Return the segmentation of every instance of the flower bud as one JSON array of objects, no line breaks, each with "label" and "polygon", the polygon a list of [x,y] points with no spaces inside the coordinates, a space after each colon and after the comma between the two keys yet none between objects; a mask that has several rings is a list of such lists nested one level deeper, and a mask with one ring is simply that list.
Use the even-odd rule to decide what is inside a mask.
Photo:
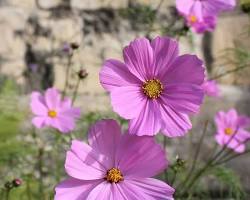
[{"label": "flower bud", "polygon": [[22,180],[17,178],[13,180],[12,183],[14,187],[18,187],[22,185]]},{"label": "flower bud", "polygon": [[71,48],[74,50],[78,49],[79,48],[79,44],[78,44],[74,42],[70,44]]},{"label": "flower bud", "polygon": [[87,71],[85,69],[81,69],[78,73],[78,77],[81,79],[83,79],[87,77],[88,75]]}]

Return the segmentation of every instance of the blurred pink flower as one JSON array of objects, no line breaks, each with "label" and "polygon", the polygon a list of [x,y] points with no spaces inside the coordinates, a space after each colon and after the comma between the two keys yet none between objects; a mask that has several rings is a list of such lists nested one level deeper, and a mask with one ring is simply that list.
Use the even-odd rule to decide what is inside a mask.
[{"label": "blurred pink flower", "polygon": [[201,33],[205,32],[206,31],[213,31],[215,28],[218,14],[222,11],[225,11],[233,9],[236,5],[236,0],[176,0],[176,7],[180,14],[184,16],[188,25],[192,27],[194,32]]},{"label": "blurred pink flower", "polygon": [[171,137],[183,136],[192,126],[188,116],[189,113],[197,113],[202,102],[204,93],[201,86],[204,81],[204,73],[203,62],[194,55],[188,55],[178,56],[179,51],[177,42],[167,37],[157,37],[151,43],[145,38],[137,39],[124,49],[124,56],[125,64],[117,60],[111,59],[106,61],[103,66],[100,73],[100,82],[105,89],[110,92],[113,109],[122,117],[126,119],[130,119],[129,126],[129,134],[136,134],[140,136],[145,135],[154,135],[161,130],[166,136]]},{"label": "blurred pink flower", "polygon": [[208,80],[204,82],[202,86],[206,95],[214,97],[219,97],[220,95],[220,90],[216,81],[214,80]]},{"label": "blurred pink flower", "polygon": [[152,137],[144,136],[145,137],[132,136],[128,134],[121,134],[121,129],[115,120],[101,120],[91,127],[88,134],[88,139],[89,145],[74,139],[70,150],[67,153],[65,164],[65,170],[70,177],[56,186],[55,200],[76,200],[85,199],[90,200],[94,199],[103,200],[140,200],[144,199],[157,200],[173,200],[174,189],[165,183],[153,178],[148,178],[155,176],[166,168],[168,164],[163,149],[156,143]]},{"label": "blurred pink flower", "polygon": [[33,113],[36,115],[32,120],[33,125],[37,127],[37,128],[41,128],[46,126],[50,126],[55,128],[59,130],[63,133],[66,133],[72,131],[75,127],[75,119],[80,117],[80,109],[72,107],[72,103],[70,99],[69,98],[65,98],[61,101],[61,96],[59,92],[55,89],[54,88],[51,88],[47,89],[44,96],[40,95],[42,94],[38,92],[32,92],[31,97],[31,101],[30,105]]},{"label": "blurred pink flower", "polygon": [[217,113],[215,117],[215,121],[217,128],[217,132],[215,136],[215,138],[218,144],[222,146],[227,145],[227,147],[233,149],[236,153],[241,153],[245,151],[245,142],[250,139],[250,132],[249,132],[244,129],[250,126],[250,118],[247,117],[242,115],[238,115],[236,110],[234,109],[230,109],[227,113],[221,111]]}]

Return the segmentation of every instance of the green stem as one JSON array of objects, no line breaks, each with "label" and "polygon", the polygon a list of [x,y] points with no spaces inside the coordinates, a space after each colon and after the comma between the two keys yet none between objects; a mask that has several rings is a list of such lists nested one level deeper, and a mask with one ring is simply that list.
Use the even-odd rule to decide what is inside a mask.
[{"label": "green stem", "polygon": [[26,193],[27,191],[28,200],[31,200],[32,199],[31,196],[30,184],[29,180],[30,181],[29,177],[27,180]]},{"label": "green stem", "polygon": [[69,83],[69,77],[71,64],[72,60],[72,56],[73,56],[71,53],[68,57],[68,62],[66,70],[65,82],[64,87],[62,94],[62,99],[65,97],[66,93]]},{"label": "green stem", "polygon": [[212,164],[212,161],[208,162],[203,168],[201,168],[191,180],[190,182],[185,188],[184,192],[182,192],[182,195],[184,195],[188,192],[187,191],[191,189],[195,182],[199,179],[202,174],[206,172],[207,168],[208,170]]},{"label": "green stem", "polygon": [[184,192],[181,194],[186,194],[187,190],[190,190],[193,186],[195,183],[205,171],[209,168],[213,166],[215,166],[215,164],[217,160],[220,156],[221,155],[223,154],[227,147],[227,146],[232,140],[236,134],[238,130],[237,128],[236,130],[229,140],[228,141],[218,153],[208,161],[206,165],[197,172],[194,177],[190,179],[189,184],[185,187],[184,188]]},{"label": "green stem", "polygon": [[[149,37],[151,32],[153,31],[153,26],[155,22],[155,17],[153,19],[149,24],[148,29],[146,33],[146,37]],[[156,16],[156,14],[159,10],[160,9],[162,4],[164,0],[161,0],[157,6],[155,10],[155,14]]]},{"label": "green stem", "polygon": [[245,68],[250,67],[248,63],[247,65],[245,65],[232,69],[225,72],[216,76],[213,77],[209,80],[216,80],[221,78],[232,73],[239,71]]},{"label": "green stem", "polygon": [[4,199],[9,200],[10,189],[7,189],[6,192],[6,198]]},{"label": "green stem", "polygon": [[199,154],[201,147],[203,143],[204,139],[205,136],[207,131],[208,121],[206,121],[204,127],[202,134],[202,136],[201,136],[199,141],[198,146],[195,153],[193,162],[192,163],[189,173],[187,174],[184,180],[181,184],[177,186],[177,188],[181,185],[184,187],[186,183],[187,183],[195,168]]},{"label": "green stem", "polygon": [[214,164],[216,165],[220,165],[225,163],[233,159],[247,154],[250,153],[250,149],[248,149],[248,150],[240,154],[236,154],[228,157],[219,161],[216,163]]},{"label": "green stem", "polygon": [[[167,140],[166,136],[163,135],[163,144],[164,152],[166,152]],[[168,182],[167,169],[165,169],[164,172],[164,178],[165,182]]]},{"label": "green stem", "polygon": [[[214,160],[210,160],[210,162],[201,169],[195,176],[187,187],[188,189],[192,189],[191,188],[197,179],[199,179],[202,174],[206,172],[206,170],[217,165],[220,165],[233,159],[240,156],[250,153],[250,149],[244,152],[245,153],[235,155],[228,158],[220,162],[217,162],[213,163]],[[185,194],[187,190],[186,189],[185,192],[182,193]]]},{"label": "green stem", "polygon": [[170,184],[172,187],[174,185],[177,175],[177,171],[174,171],[174,175],[172,180]]},{"label": "green stem", "polygon": [[77,96],[79,87],[80,86],[81,78],[78,78],[74,91],[72,101],[72,106],[73,106]]},{"label": "green stem", "polygon": [[2,199],[5,193],[5,191],[2,187],[0,190],[0,199]]},{"label": "green stem", "polygon": [[43,154],[44,152],[42,148],[39,148],[38,157],[38,162],[39,178],[39,191],[41,200],[45,199],[43,198],[44,196],[44,190],[43,186],[44,188],[43,181],[43,168],[42,170],[43,164]]},{"label": "green stem", "polygon": [[55,170],[54,168],[55,174],[55,176],[57,183],[60,179],[60,168],[61,170],[60,155],[57,153],[62,151],[60,150],[62,149],[58,149],[61,147],[61,142],[63,141],[64,137],[64,135],[60,135],[60,134],[59,130],[55,135],[54,144],[55,150],[53,154],[52,152],[52,158],[54,155],[55,163]]}]

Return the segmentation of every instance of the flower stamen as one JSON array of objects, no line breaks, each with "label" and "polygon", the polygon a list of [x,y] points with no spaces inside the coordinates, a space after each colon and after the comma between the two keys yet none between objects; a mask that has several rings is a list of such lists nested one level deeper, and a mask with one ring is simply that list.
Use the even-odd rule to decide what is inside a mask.
[{"label": "flower stamen", "polygon": [[48,116],[52,118],[55,118],[57,116],[57,112],[55,110],[52,110],[48,111]]},{"label": "flower stamen", "polygon": [[124,180],[123,176],[121,172],[118,168],[111,168],[111,169],[107,171],[107,174],[105,178],[108,182],[113,183],[117,183],[123,180]]},{"label": "flower stamen", "polygon": [[196,16],[195,15],[191,15],[190,14],[189,19],[191,23],[196,23],[198,20]]},{"label": "flower stamen", "polygon": [[156,98],[160,97],[161,94],[163,90],[163,86],[161,82],[159,81],[161,80],[155,79],[150,79],[152,80],[147,80],[143,85],[142,87],[143,91],[143,93],[147,96],[152,99],[156,99]]},{"label": "flower stamen", "polygon": [[231,128],[225,128],[224,133],[227,135],[232,135],[234,132],[235,131]]}]

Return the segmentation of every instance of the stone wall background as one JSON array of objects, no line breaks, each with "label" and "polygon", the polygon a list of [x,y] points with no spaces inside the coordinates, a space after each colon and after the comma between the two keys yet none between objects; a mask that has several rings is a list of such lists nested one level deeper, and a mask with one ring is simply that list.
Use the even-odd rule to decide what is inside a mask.
[{"label": "stone wall background", "polygon": [[[98,73],[103,61],[107,58],[122,58],[122,48],[136,37],[145,35],[145,29],[136,27],[128,20],[121,17],[120,10],[125,9],[134,4],[138,3],[149,6],[153,9],[157,7],[161,0],[140,0],[136,1],[122,0],[110,1],[112,0],[1,0],[0,6],[0,73],[5,74],[15,79],[18,84],[22,85],[23,92],[29,93],[32,89],[40,89],[45,88],[53,84],[57,87],[62,89],[64,85],[65,73],[64,63],[68,61],[62,51],[64,43],[76,42],[81,46],[73,58],[73,66],[76,71],[82,67],[88,71],[89,75],[88,79],[81,86],[80,90],[82,94],[88,94],[89,98],[96,96],[102,96],[104,92],[99,83],[98,78]],[[228,64],[226,66],[221,56],[226,49],[235,47],[236,43],[242,45],[249,49],[250,39],[244,34],[249,26],[249,17],[238,10],[231,13],[227,13],[219,18],[218,27],[207,42],[211,49],[211,53],[214,59],[212,66],[212,74],[218,74],[236,66]],[[195,53],[203,57],[202,47],[203,37],[204,36],[193,34],[193,45],[186,39],[181,39],[181,51],[184,53]],[[244,70],[243,73],[233,74],[227,76],[219,81],[223,84],[227,84],[231,85],[236,84],[248,87],[250,83],[249,76],[250,70]],[[160,24],[168,23],[169,7],[174,5],[174,0],[164,1],[159,10]],[[160,34],[159,30],[151,33],[151,37]],[[32,73],[28,73],[33,65],[34,69]]]}]

